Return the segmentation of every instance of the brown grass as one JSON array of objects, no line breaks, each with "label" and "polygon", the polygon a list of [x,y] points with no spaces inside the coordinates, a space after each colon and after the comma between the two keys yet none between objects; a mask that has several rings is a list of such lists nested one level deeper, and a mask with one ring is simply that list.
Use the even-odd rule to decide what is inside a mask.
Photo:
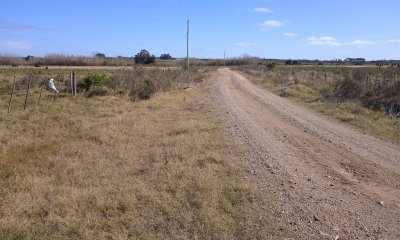
[{"label": "brown grass", "polygon": [[273,236],[280,232],[276,224],[258,208],[263,202],[252,189],[242,181],[245,170],[227,149],[227,141],[222,134],[223,122],[213,114],[204,92],[198,86],[184,90],[180,88],[166,92],[158,92],[149,101],[133,102],[125,95],[112,95],[100,97],[86,98],[79,94],[76,98],[64,97],[54,100],[47,92],[40,106],[31,105],[26,112],[21,110],[22,99],[16,99],[12,113],[6,114],[5,94],[0,105],[0,239],[266,239],[278,239]]}]

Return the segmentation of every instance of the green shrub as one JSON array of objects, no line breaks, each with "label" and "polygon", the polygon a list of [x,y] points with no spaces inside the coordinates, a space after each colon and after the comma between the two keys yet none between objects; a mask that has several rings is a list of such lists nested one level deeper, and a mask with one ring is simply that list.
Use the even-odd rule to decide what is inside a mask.
[{"label": "green shrub", "polygon": [[102,86],[106,85],[109,81],[108,77],[104,74],[94,74],[86,77],[80,85],[79,83],[79,87],[83,88],[87,91],[93,86]]},{"label": "green shrub", "polygon": [[270,62],[266,63],[265,68],[266,66],[267,70],[271,70],[275,68],[277,65],[277,63],[272,61],[273,62]]}]

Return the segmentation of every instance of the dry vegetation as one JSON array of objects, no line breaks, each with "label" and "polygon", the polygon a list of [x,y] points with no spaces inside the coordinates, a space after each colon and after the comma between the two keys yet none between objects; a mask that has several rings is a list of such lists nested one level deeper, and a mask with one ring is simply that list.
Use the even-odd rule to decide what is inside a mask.
[{"label": "dry vegetation", "polygon": [[365,131],[400,144],[400,68],[360,67],[345,67],[301,66],[290,67],[286,66],[279,66],[271,70],[267,70],[259,66],[257,67],[242,67],[238,69],[245,73],[256,83],[272,90],[283,97],[288,97],[305,104],[305,105],[323,113],[356,126]]},{"label": "dry vegetation", "polygon": [[[265,204],[252,189],[243,183],[244,170],[237,159],[227,149],[227,141],[222,133],[223,123],[213,112],[203,90],[193,83],[204,77],[204,73],[196,71],[188,73],[149,69],[123,70],[79,70],[79,74],[107,74],[110,80],[106,87],[109,94],[105,96],[88,98],[82,92],[73,98],[68,95],[68,69],[51,69],[47,72],[35,72],[32,92],[27,111],[22,110],[24,86],[23,81],[19,82],[19,94],[13,102],[11,114],[7,114],[7,93],[15,70],[3,69],[1,86],[0,119],[0,239],[258,239],[277,239],[276,235],[284,229],[259,210],[259,206]],[[46,92],[40,105],[36,105],[40,81],[53,76],[61,80],[58,84],[63,91],[55,101],[51,93]],[[152,82],[155,90],[148,101],[132,101],[131,92],[137,82]],[[24,78],[32,69],[18,69],[18,78]],[[168,78],[168,83],[162,81]]]}]

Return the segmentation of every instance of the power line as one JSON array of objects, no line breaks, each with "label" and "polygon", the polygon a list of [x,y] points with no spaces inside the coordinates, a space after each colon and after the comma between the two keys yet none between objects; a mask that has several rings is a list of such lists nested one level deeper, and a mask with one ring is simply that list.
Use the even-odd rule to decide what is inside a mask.
[{"label": "power line", "polygon": [[182,12],[185,17],[188,18],[186,9],[185,8],[181,0],[178,0],[180,7],[181,12]]},{"label": "power line", "polygon": [[187,33],[184,34],[184,35],[177,43],[174,47],[172,52],[170,53],[173,54],[174,54],[179,46],[181,46],[181,44],[185,41],[187,37]]}]

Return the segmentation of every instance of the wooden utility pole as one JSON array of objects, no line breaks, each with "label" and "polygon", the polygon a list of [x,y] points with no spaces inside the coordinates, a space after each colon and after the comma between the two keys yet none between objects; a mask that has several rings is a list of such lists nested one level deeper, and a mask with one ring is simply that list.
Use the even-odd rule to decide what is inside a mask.
[{"label": "wooden utility pole", "polygon": [[226,66],[226,61],[225,54],[225,50],[224,52],[224,66]]},{"label": "wooden utility pole", "polygon": [[187,68],[189,68],[189,18],[187,21]]},{"label": "wooden utility pole", "polygon": [[24,106],[24,110],[26,110],[27,102],[29,93],[31,80],[33,75],[33,73],[31,73],[29,78],[28,83],[26,95]]}]

